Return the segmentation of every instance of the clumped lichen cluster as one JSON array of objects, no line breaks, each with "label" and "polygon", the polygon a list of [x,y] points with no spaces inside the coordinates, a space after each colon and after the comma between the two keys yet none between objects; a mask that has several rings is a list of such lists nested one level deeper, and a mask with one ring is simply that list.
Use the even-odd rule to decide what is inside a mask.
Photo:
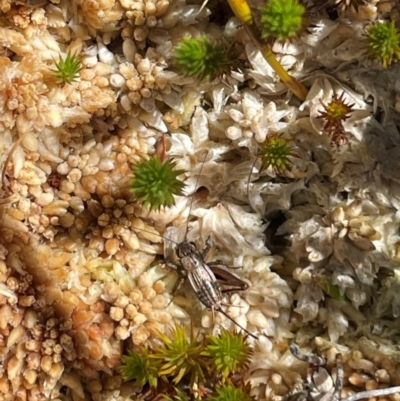
[{"label": "clumped lichen cluster", "polygon": [[[371,388],[387,389],[398,383],[397,322],[400,315],[398,263],[400,259],[398,124],[400,110],[398,6],[395,2],[366,0],[320,1],[269,0],[258,8],[244,1],[228,1],[233,13],[221,11],[225,3],[204,4],[183,0],[67,0],[20,1],[0,0],[0,165],[2,172],[0,219],[0,401],[129,401],[137,398],[186,400],[196,398],[223,401],[240,399],[275,400],[299,394],[306,398],[324,398],[333,390],[338,370],[345,374],[340,397]],[[237,267],[233,272],[250,286],[245,292],[224,282],[224,312],[259,339],[234,334],[237,326],[223,314],[205,310],[187,283],[177,294],[172,293],[180,273],[169,269],[175,245],[183,240],[193,241],[201,253],[208,242],[211,246],[207,261]],[[315,370],[290,352],[289,344],[294,338],[305,353],[322,355],[327,362]]]}]

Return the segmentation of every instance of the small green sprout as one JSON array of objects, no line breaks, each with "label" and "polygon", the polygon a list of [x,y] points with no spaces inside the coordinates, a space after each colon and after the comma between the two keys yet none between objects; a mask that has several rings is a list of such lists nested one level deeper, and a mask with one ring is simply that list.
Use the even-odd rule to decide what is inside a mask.
[{"label": "small green sprout", "polygon": [[158,360],[151,359],[149,351],[145,348],[141,348],[138,352],[132,350],[126,355],[122,355],[122,365],[120,370],[122,377],[125,381],[135,380],[139,386],[143,386],[147,384],[154,388],[156,388],[158,384],[159,372],[160,364]]},{"label": "small green sprout", "polygon": [[225,73],[233,63],[223,45],[217,42],[212,42],[206,35],[198,38],[184,38],[178,45],[175,50],[175,58],[184,75],[189,76],[196,77],[201,80],[210,80]]},{"label": "small green sprout", "polygon": [[155,358],[162,361],[162,365],[159,371],[159,375],[166,376],[172,376],[175,384],[179,383],[185,375],[190,374],[192,384],[197,382],[199,378],[203,377],[202,363],[201,358],[199,358],[203,346],[202,342],[195,338],[193,332],[192,332],[189,340],[185,328],[177,325],[168,335],[160,332],[159,336],[165,346],[157,350],[157,353],[152,356]]},{"label": "small green sprout", "polygon": [[299,36],[307,23],[306,13],[307,14],[306,7],[297,0],[268,0],[266,4],[261,9],[262,37],[268,41],[274,41],[287,42]]},{"label": "small green sprout", "polygon": [[220,386],[216,389],[216,393],[211,396],[212,397],[207,398],[207,401],[254,401],[254,399],[246,392],[240,388],[233,387],[233,384],[228,384]]},{"label": "small green sprout", "polygon": [[367,46],[367,50],[370,58],[380,60],[384,68],[386,68],[400,58],[400,35],[395,26],[395,21],[389,22],[378,22],[370,27],[368,30],[366,38]]},{"label": "small green sprout", "polygon": [[324,276],[314,275],[313,279],[320,288],[330,297],[336,300],[340,301],[347,300],[347,299],[346,295],[342,295],[338,286],[334,284],[331,283],[328,277]]},{"label": "small green sprout", "polygon": [[55,66],[56,64],[56,69],[49,69],[54,75],[57,79],[57,84],[70,84],[78,79],[79,73],[83,68],[81,64],[81,60],[78,55],[73,55],[69,52],[64,60],[61,55],[57,63],[54,59]]},{"label": "small green sprout", "polygon": [[142,201],[144,206],[148,206],[152,210],[158,210],[162,207],[168,207],[175,204],[174,195],[182,195],[184,183],[176,177],[186,172],[183,170],[175,170],[176,164],[170,160],[162,162],[159,156],[156,155],[147,160],[143,160],[136,164],[133,169],[133,176],[130,183],[130,188],[136,199]]},{"label": "small green sprout", "polygon": [[267,169],[270,166],[275,173],[285,174],[284,173],[291,170],[292,162],[290,159],[291,156],[295,156],[289,139],[284,138],[283,134],[275,133],[268,136],[263,144],[260,152],[260,156],[262,159],[262,165],[261,170]]},{"label": "small green sprout", "polygon": [[225,381],[231,373],[242,371],[250,363],[250,355],[252,354],[252,350],[249,345],[244,342],[246,337],[239,333],[233,333],[223,329],[219,337],[213,336],[208,336],[206,349],[201,354],[210,358],[211,365],[213,366],[218,373],[222,374],[223,381]]}]

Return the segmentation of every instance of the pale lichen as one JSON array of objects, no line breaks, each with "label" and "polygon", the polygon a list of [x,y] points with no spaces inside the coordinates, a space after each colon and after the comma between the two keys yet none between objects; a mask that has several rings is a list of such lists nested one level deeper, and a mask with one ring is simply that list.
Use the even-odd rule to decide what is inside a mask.
[{"label": "pale lichen", "polygon": [[[311,376],[315,379],[325,378],[330,386],[338,352],[342,353],[346,380],[341,396],[370,387],[388,387],[396,382],[398,295],[400,165],[397,122],[400,100],[397,64],[384,71],[369,59],[361,39],[370,20],[398,20],[394,2],[359,2],[357,16],[351,9],[330,20],[326,7],[315,7],[310,15],[315,19],[312,29],[299,42],[273,46],[272,51],[289,72],[309,86],[309,95],[302,105],[292,98],[236,19],[223,20],[222,3],[202,7],[183,0],[174,1],[1,0],[2,16],[0,58],[0,164],[4,172],[0,220],[0,334],[3,367],[0,371],[0,398],[6,401],[91,398],[95,401],[125,401],[138,390],[132,383],[123,383],[118,370],[123,348],[128,344],[149,346],[157,343],[157,334],[177,322],[202,334],[236,327],[226,316],[205,310],[188,284],[179,294],[170,294],[178,277],[161,264],[174,257],[175,244],[185,239],[193,241],[201,251],[210,237],[211,249],[207,261],[221,260],[249,285],[248,291],[235,291],[224,299],[226,313],[260,338],[248,341],[255,348],[247,380],[259,401],[285,396],[306,378],[306,365],[291,354],[288,343],[294,338],[304,352],[313,351],[327,358],[325,372]],[[156,141],[164,137],[162,155],[174,158],[178,169],[185,170],[185,191],[171,208],[153,212],[140,207],[128,189],[133,164],[156,153]],[[206,84],[180,75],[173,67],[173,48],[186,33],[195,38],[205,33],[232,46],[238,55],[238,68]],[[287,157],[293,167],[282,175],[262,166],[258,150],[276,132],[289,141],[295,152]],[[354,107],[346,110],[340,126],[348,144],[332,148],[321,112],[334,98]],[[79,55],[83,66],[76,81],[59,87],[50,71],[59,55]],[[317,397],[326,393],[319,385]]]}]

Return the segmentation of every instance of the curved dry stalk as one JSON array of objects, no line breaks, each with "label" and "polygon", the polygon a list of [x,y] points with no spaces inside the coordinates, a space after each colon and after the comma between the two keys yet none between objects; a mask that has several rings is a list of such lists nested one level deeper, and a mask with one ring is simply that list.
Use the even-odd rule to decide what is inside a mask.
[{"label": "curved dry stalk", "polygon": [[400,386],[394,386],[396,387],[392,387],[383,389],[376,389],[357,393],[350,396],[341,400],[342,401],[358,401],[356,400],[371,398],[376,397],[380,397],[397,393],[400,393]]},{"label": "curved dry stalk", "polygon": [[304,101],[306,98],[309,90],[295,78],[290,75],[276,58],[271,50],[270,46],[264,42],[258,29],[255,25],[252,12],[247,0],[227,0],[230,6],[236,16],[242,23],[247,33],[262,53],[265,59],[271,66],[282,81],[300,100]]},{"label": "curved dry stalk", "polygon": [[11,158],[15,151],[22,141],[26,133],[25,131],[18,139],[14,144],[11,149],[8,155],[4,164],[1,176],[2,187],[8,195],[12,195],[13,193],[8,187],[5,179],[6,175],[6,170]]},{"label": "curved dry stalk", "polygon": [[330,401],[340,401],[340,396],[343,388],[344,378],[344,371],[342,361],[342,355],[337,353],[336,357],[337,371],[335,384],[333,393],[331,398]]}]

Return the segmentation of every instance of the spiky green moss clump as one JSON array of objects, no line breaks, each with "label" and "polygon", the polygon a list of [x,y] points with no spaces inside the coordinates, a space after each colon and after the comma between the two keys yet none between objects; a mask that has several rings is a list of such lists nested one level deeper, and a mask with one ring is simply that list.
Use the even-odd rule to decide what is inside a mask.
[{"label": "spiky green moss clump", "polygon": [[164,347],[159,349],[156,358],[162,361],[162,365],[159,374],[163,376],[172,376],[175,384],[179,383],[185,375],[191,375],[191,384],[193,384],[203,377],[203,365],[204,365],[199,357],[203,344],[194,337],[193,332],[192,332],[189,340],[187,337],[186,330],[182,326],[177,326],[169,334],[159,333],[160,339],[164,342]]},{"label": "spiky green moss clump", "polygon": [[217,387],[216,393],[207,399],[207,401],[254,401],[254,399],[246,392],[242,388],[237,388],[230,384],[226,385]]},{"label": "spiky green moss clump", "polygon": [[284,174],[287,171],[291,170],[292,163],[290,159],[291,156],[295,156],[289,139],[284,138],[282,134],[276,133],[268,136],[266,140],[263,144],[260,152],[260,156],[262,160],[262,165],[261,169],[263,170],[269,167],[276,173]]},{"label": "spiky green moss clump", "polygon": [[249,364],[252,351],[249,345],[245,342],[245,338],[242,334],[233,333],[223,329],[219,337],[211,336],[208,337],[208,344],[206,348],[202,353],[202,355],[209,357],[211,363],[222,376],[223,380],[226,380],[231,373],[242,371]]},{"label": "spiky green moss clump", "polygon": [[400,35],[395,26],[395,21],[389,22],[379,22],[371,26],[368,30],[366,40],[368,53],[370,58],[380,60],[384,68],[386,68],[394,62],[396,62],[400,57]]},{"label": "spiky green moss clump", "polygon": [[148,383],[152,387],[157,387],[158,383],[160,363],[150,359],[149,351],[145,348],[142,348],[136,352],[131,350],[127,355],[122,356],[122,364],[120,371],[122,376],[125,381],[135,380],[139,386],[143,386]]},{"label": "spiky green moss clump", "polygon": [[306,7],[297,0],[268,0],[266,4],[261,9],[262,37],[268,41],[278,40],[276,41],[286,42],[291,40],[298,36],[304,28],[306,24]]},{"label": "spiky green moss clump", "polygon": [[81,64],[81,59],[76,55],[72,55],[69,50],[67,55],[64,59],[60,56],[58,62],[54,61],[55,65],[56,65],[56,69],[49,69],[53,73],[57,80],[57,84],[70,84],[78,79],[79,73],[83,68]]},{"label": "spiky green moss clump", "polygon": [[158,210],[162,207],[168,207],[175,204],[174,195],[182,195],[184,184],[177,177],[185,172],[184,170],[175,170],[176,164],[170,160],[162,162],[159,156],[157,155],[147,160],[143,160],[134,166],[133,171],[133,176],[130,184],[130,188],[137,200],[142,201],[144,206],[150,208],[150,210]]},{"label": "spiky green moss clump", "polygon": [[199,357],[203,345],[199,340],[192,335],[189,339],[184,328],[178,325],[168,334],[158,333],[163,346],[152,352],[145,348],[140,348],[138,352],[130,351],[128,355],[122,357],[122,364],[120,371],[124,381],[135,380],[140,387],[148,384],[152,387],[157,387],[159,379],[166,381],[171,377],[174,384],[178,384],[185,376],[190,375],[192,384],[203,377],[203,362]]},{"label": "spiky green moss clump", "polygon": [[135,351],[131,350],[127,356],[123,356],[120,371],[125,381],[134,380],[139,387],[138,392],[151,390],[154,396],[162,395],[162,399],[173,401],[186,401],[190,399],[214,399],[224,401],[251,400],[248,387],[243,386],[245,369],[252,353],[250,346],[245,343],[247,337],[239,333],[234,334],[224,330],[220,336],[207,336],[203,338],[194,335],[192,331],[188,337],[185,329],[178,325],[167,334],[159,333],[160,345],[153,349],[141,348]]},{"label": "spiky green moss clump", "polygon": [[189,76],[196,77],[201,80],[211,80],[216,77],[221,75],[229,70],[229,67],[233,64],[224,46],[216,42],[212,42],[206,35],[198,38],[184,38],[178,45],[175,50],[175,55],[176,61],[181,70],[184,75]]}]

